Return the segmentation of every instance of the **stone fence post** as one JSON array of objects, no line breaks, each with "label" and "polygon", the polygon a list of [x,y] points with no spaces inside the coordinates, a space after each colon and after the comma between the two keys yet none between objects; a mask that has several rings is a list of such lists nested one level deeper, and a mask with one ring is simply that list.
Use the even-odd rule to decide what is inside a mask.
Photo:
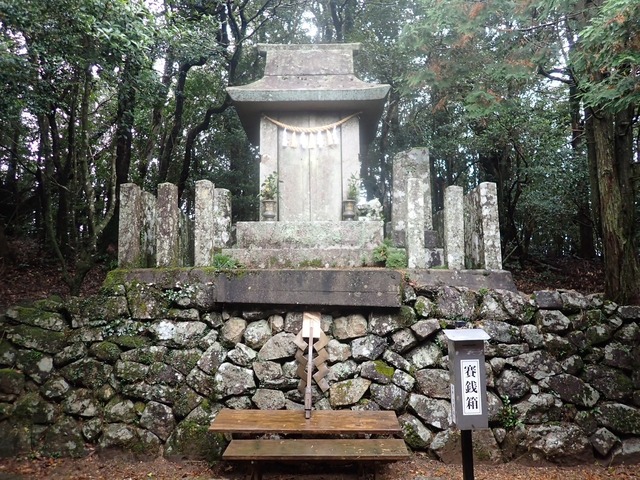
[{"label": "stone fence post", "polygon": [[178,206],[178,190],[177,186],[170,183],[163,183],[158,185],[157,208],[158,220],[157,218],[156,241],[156,267],[178,267],[182,266],[182,257],[180,249],[179,233],[180,217],[180,212]]},{"label": "stone fence post", "polygon": [[502,270],[501,248],[496,184],[492,182],[484,182],[467,194],[464,201],[465,215],[465,256],[467,268],[482,268],[492,270]]},{"label": "stone fence post", "polygon": [[450,186],[445,189],[444,202],[444,245],[445,263],[448,269],[462,269],[465,267],[464,262],[464,229],[463,196],[463,188],[458,186]]}]

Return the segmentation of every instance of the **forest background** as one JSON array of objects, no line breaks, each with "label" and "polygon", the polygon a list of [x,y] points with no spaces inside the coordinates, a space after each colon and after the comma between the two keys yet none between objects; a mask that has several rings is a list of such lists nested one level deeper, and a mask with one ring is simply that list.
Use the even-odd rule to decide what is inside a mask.
[{"label": "forest background", "polygon": [[19,268],[25,254],[50,259],[70,293],[77,294],[94,267],[115,268],[119,186],[131,181],[154,193],[162,181],[177,184],[183,210],[192,213],[194,181],[207,179],[232,192],[234,221],[258,219],[258,154],[249,144],[225,89],[261,78],[264,60],[254,47],[259,43],[362,43],[356,59],[357,75],[364,80],[392,85],[376,140],[363,158],[361,175],[367,198],[379,198],[390,213],[391,162],[396,153],[418,146],[430,147],[436,206],[446,185],[458,185],[468,189],[483,181],[497,182],[499,201],[503,258],[507,268],[524,272],[532,264],[553,272],[559,259],[578,258],[599,263],[598,276],[607,298],[622,303],[640,303],[640,3],[635,0],[145,0],[0,0],[0,271]]}]

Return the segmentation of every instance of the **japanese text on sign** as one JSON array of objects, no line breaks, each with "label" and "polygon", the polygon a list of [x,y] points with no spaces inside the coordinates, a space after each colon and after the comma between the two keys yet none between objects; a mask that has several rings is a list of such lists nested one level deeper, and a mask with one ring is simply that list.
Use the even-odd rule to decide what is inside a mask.
[{"label": "japanese text on sign", "polygon": [[480,364],[478,359],[460,360],[461,371],[462,415],[481,415],[482,411],[479,374],[480,376]]}]

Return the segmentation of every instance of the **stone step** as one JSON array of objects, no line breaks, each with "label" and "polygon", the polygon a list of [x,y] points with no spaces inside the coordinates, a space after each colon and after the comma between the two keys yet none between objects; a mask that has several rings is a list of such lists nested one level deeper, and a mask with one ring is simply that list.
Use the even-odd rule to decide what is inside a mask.
[{"label": "stone step", "polygon": [[314,248],[348,248],[373,249],[383,243],[383,221],[343,221],[339,222],[327,221],[273,222],[262,221],[264,222],[237,222],[236,227],[236,241],[235,248],[270,249],[287,248],[299,248],[303,249]]},{"label": "stone step", "polygon": [[233,248],[223,249],[221,253],[229,256],[248,268],[303,268],[307,267],[318,268],[351,267],[374,266],[373,255],[373,249],[349,248],[297,248]]}]

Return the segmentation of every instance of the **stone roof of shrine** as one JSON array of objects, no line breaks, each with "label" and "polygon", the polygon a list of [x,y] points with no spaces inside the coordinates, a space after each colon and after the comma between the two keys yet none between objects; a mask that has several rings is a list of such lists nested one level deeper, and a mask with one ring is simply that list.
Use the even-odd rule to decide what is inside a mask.
[{"label": "stone roof of shrine", "polygon": [[369,141],[374,137],[390,86],[385,84],[374,84],[365,82],[357,78],[354,73],[353,53],[359,49],[359,44],[307,44],[299,45],[259,44],[259,52],[267,54],[263,78],[248,85],[231,87],[227,89],[250,140],[256,144],[259,137],[259,124],[261,114],[294,111],[355,113],[360,112],[361,135],[365,141]]}]

